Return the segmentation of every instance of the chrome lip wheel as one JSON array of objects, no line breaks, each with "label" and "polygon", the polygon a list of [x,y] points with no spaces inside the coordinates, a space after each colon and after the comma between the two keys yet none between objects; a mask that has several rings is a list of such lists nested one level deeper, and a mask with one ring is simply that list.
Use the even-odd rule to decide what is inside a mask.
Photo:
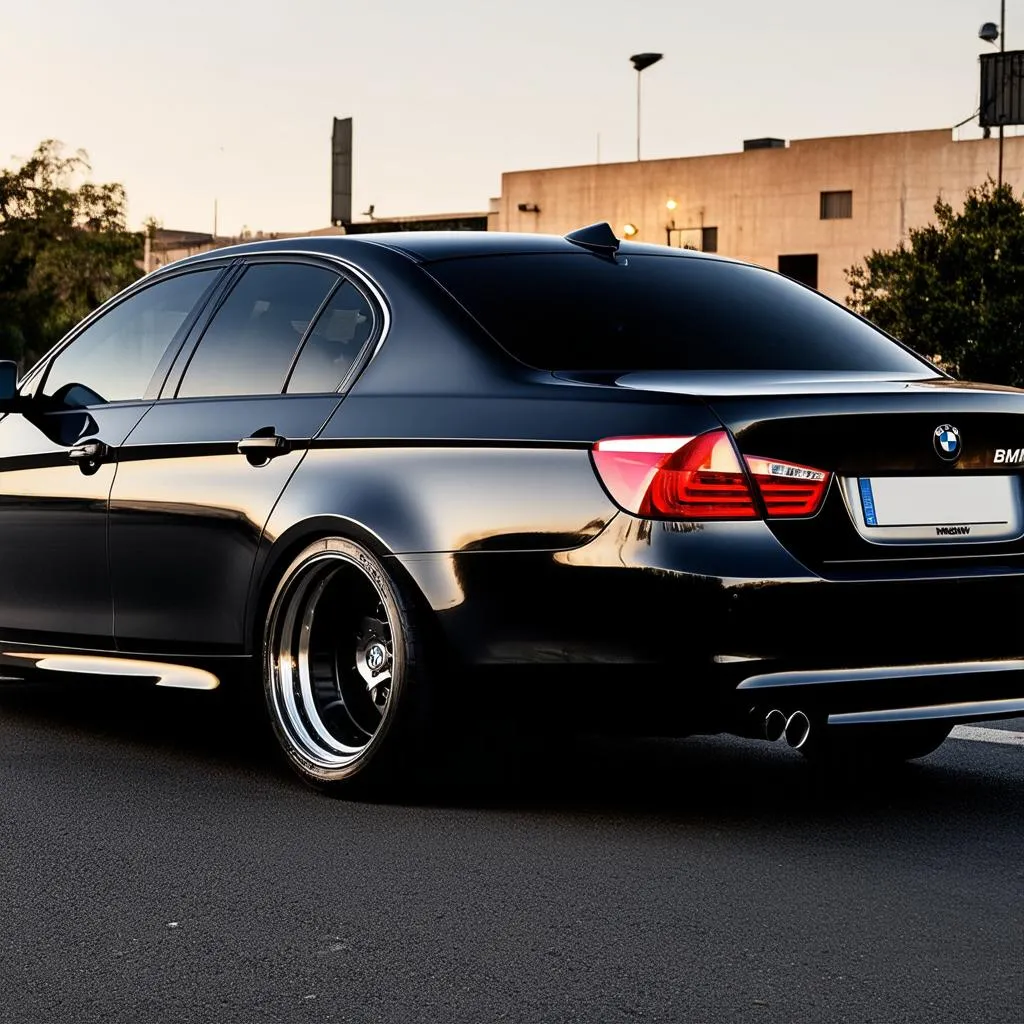
[{"label": "chrome lip wheel", "polygon": [[267,625],[268,693],[275,725],[290,756],[306,771],[329,780],[350,774],[368,759],[387,731],[395,698],[395,682],[401,672],[401,648],[395,641],[393,601],[371,565],[344,551],[327,549],[295,564],[277,591]]}]

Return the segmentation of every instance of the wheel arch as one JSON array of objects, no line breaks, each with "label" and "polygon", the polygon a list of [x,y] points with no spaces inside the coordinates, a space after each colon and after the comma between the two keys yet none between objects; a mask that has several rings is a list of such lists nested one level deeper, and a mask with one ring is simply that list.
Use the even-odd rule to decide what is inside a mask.
[{"label": "wheel arch", "polygon": [[364,546],[387,566],[388,570],[413,602],[424,626],[434,633],[436,616],[421,589],[383,539],[364,524],[341,514],[320,514],[294,524],[272,542],[265,541],[252,576],[247,604],[245,645],[247,651],[257,658],[262,657],[262,633],[273,594],[285,571],[300,552],[312,543],[331,537],[341,537]]}]

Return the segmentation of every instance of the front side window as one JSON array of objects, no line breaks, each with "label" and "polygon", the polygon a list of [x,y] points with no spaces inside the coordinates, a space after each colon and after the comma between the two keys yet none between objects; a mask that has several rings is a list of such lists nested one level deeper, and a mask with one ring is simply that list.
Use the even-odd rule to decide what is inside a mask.
[{"label": "front side window", "polygon": [[42,392],[48,398],[68,399],[71,404],[82,405],[138,400],[144,397],[163,356],[195,306],[221,271],[214,268],[182,274],[153,284],[119,303],[89,326],[54,358],[46,374]]},{"label": "front side window", "polygon": [[372,310],[365,296],[351,283],[346,281],[334,293],[306,341],[295,365],[287,386],[288,393],[334,392],[341,386],[373,331],[374,319]]},{"label": "front side window", "polygon": [[281,394],[297,348],[321,306],[339,277],[330,271],[309,264],[257,264],[248,268],[215,314],[190,361],[177,394],[178,398]]}]

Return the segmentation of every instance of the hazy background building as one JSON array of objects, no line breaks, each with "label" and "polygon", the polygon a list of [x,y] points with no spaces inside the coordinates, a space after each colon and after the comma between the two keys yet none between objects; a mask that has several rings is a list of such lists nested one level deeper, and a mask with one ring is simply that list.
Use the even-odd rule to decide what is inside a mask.
[{"label": "hazy background building", "polygon": [[[923,226],[934,219],[933,205],[940,194],[957,208],[969,188],[997,175],[998,145],[996,138],[957,141],[950,129],[800,140],[761,139],[748,141],[743,151],[716,155],[505,172],[492,229],[562,234],[588,223],[607,220],[619,235],[641,241],[714,251],[788,273],[840,300],[848,297],[844,271],[875,249],[896,247],[911,227]],[[1018,191],[1024,183],[1024,137],[1005,139],[1004,179]]]}]

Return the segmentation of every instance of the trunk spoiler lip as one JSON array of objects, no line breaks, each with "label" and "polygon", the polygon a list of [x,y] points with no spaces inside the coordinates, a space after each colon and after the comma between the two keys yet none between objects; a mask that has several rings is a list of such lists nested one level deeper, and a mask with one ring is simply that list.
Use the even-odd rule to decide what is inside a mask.
[{"label": "trunk spoiler lip", "polygon": [[1024,389],[1001,385],[961,381],[937,375],[932,377],[906,373],[859,371],[708,371],[659,370],[655,371],[619,371],[589,372],[555,371],[552,376],[569,382],[617,387],[629,390],[671,393],[699,398],[760,397],[808,394],[930,393],[959,392],[1024,395]]}]

